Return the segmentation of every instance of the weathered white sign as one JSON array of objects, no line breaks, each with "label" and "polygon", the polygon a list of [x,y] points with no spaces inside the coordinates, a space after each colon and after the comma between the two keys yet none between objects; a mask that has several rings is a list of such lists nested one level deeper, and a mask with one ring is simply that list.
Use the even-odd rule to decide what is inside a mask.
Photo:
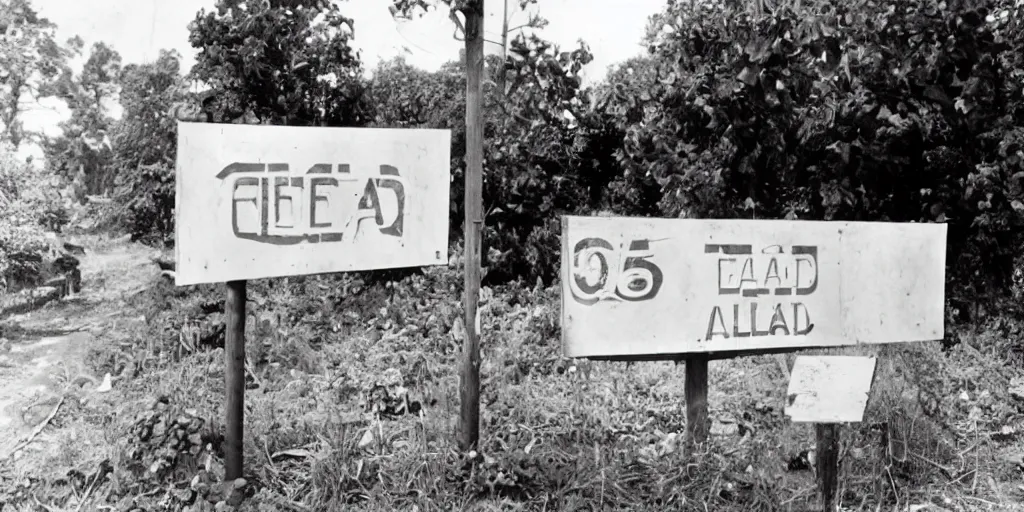
[{"label": "weathered white sign", "polygon": [[450,167],[450,131],[441,130],[297,127],[186,123],[178,123],[176,202],[176,285],[297,275],[442,264],[447,262]]},{"label": "weathered white sign", "polygon": [[747,351],[935,340],[943,338],[946,225],[848,222],[665,219],[569,216],[562,220],[562,328],[564,353],[570,357],[656,357],[674,354]]},{"label": "weathered white sign", "polygon": [[788,389],[785,413],[793,422],[827,423],[849,423],[862,421],[865,409],[868,401],[876,367],[876,359],[872,357],[844,356],[798,356],[795,361]]}]

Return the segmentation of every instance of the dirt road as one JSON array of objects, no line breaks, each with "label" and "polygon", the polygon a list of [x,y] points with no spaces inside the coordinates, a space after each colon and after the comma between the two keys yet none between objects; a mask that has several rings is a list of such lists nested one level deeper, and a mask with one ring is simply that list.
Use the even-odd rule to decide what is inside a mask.
[{"label": "dirt road", "polygon": [[99,334],[117,327],[118,322],[139,321],[126,317],[125,306],[133,293],[144,288],[160,272],[149,258],[155,251],[130,243],[91,238],[74,241],[86,247],[87,254],[81,259],[83,286],[81,293],[47,305],[33,312],[0,320],[5,339],[0,341],[0,462],[10,458],[20,467],[19,461],[53,454],[59,447],[58,438],[76,422],[70,416],[85,411],[89,401],[107,393],[103,375],[92,375],[84,360]]}]

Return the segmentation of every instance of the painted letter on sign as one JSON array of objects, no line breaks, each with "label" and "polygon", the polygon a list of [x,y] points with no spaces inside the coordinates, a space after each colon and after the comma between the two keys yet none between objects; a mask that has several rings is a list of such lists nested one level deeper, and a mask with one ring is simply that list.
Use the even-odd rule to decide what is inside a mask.
[{"label": "painted letter on sign", "polygon": [[567,216],[562,223],[562,329],[564,352],[569,357],[656,359],[691,353],[742,353],[788,349],[931,340],[943,338],[946,226],[939,224],[897,224],[893,223],[669,219]]},{"label": "painted letter on sign", "polygon": [[[225,167],[216,177],[226,182],[232,197],[232,226],[234,235],[238,238],[279,245],[326,242],[353,241],[359,233],[362,220],[372,220],[381,234],[400,238],[403,233],[407,185],[394,166],[380,165],[380,176],[361,179],[352,176],[349,164],[338,164],[333,174],[331,164],[315,164],[304,174],[290,177],[288,164],[254,164],[234,163]],[[343,191],[347,184],[362,185],[362,193],[355,203],[356,209],[345,203]]]},{"label": "painted letter on sign", "polygon": [[444,130],[299,127],[188,123],[179,123],[176,208],[176,281],[179,285],[270,277],[443,264],[447,262],[450,171],[450,132]]}]

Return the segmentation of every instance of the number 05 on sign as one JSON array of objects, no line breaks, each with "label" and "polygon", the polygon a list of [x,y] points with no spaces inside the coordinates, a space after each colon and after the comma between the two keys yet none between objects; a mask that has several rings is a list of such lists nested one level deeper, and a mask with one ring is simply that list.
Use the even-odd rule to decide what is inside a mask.
[{"label": "number 05 on sign", "polygon": [[562,233],[563,343],[567,357],[654,358],[691,353],[727,353],[942,339],[943,329],[946,226],[940,224],[786,221],[663,219],[565,216]]}]

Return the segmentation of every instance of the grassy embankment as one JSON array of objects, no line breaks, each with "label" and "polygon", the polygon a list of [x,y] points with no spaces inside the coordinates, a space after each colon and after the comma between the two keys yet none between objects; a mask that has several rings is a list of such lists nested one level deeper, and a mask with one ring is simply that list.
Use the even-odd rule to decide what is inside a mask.
[{"label": "grassy embankment", "polygon": [[[560,357],[558,289],[514,284],[483,291],[482,438],[478,454],[458,454],[453,436],[458,410],[461,272],[455,265],[393,283],[366,284],[353,276],[324,276],[251,282],[248,329],[249,388],[246,398],[246,497],[239,510],[803,510],[813,497],[813,473],[799,466],[801,452],[813,448],[813,428],[788,422],[782,414],[787,375],[773,357],[751,357],[712,362],[709,375],[713,444],[702,454],[684,454],[683,366],[670,363],[610,363],[567,360]],[[17,471],[41,478],[20,499],[33,493],[58,507],[75,503],[99,468],[109,468],[112,475],[92,489],[86,510],[97,509],[99,499],[122,510],[211,510],[219,492],[208,475],[223,474],[217,447],[222,424],[223,350],[181,350],[181,327],[200,318],[199,338],[214,333],[224,295],[220,285],[176,289],[142,266],[86,269],[86,290],[145,271],[150,287],[117,306],[116,324],[98,330],[87,361],[95,375],[117,374],[113,393],[64,411],[57,420],[60,449],[19,462]],[[931,510],[1010,510],[1024,499],[1021,468],[1011,460],[1021,454],[1022,405],[1008,395],[1009,383],[1022,375],[1020,355],[1005,351],[1006,337],[990,327],[944,355],[938,342],[845,351],[880,355],[875,386],[865,423],[843,428],[841,488],[845,508],[855,510],[892,510],[892,506],[935,504]]]}]

